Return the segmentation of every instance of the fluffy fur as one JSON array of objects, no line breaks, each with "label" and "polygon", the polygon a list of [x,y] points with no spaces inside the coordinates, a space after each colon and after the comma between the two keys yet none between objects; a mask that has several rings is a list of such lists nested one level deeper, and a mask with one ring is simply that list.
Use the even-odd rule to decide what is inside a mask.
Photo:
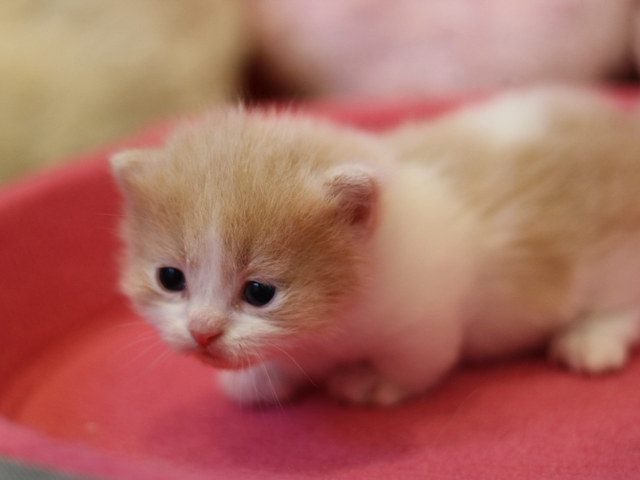
[{"label": "fluffy fur", "polygon": [[[127,202],[123,233],[127,246],[122,288],[171,345],[222,369],[221,384],[230,397],[244,403],[271,402],[287,398],[309,382],[324,384],[333,396],[350,402],[389,405],[429,389],[460,360],[500,356],[549,345],[549,356],[580,372],[599,373],[622,367],[638,334],[640,259],[640,119],[595,94],[555,90],[506,95],[431,122],[407,125],[379,137],[294,116],[232,110],[213,114],[200,126],[182,129],[162,150],[122,152],[111,161]],[[247,280],[277,286],[274,299],[262,307],[251,306],[242,295]],[[179,267],[187,281],[184,291],[168,291],[159,284],[158,268]]]}]

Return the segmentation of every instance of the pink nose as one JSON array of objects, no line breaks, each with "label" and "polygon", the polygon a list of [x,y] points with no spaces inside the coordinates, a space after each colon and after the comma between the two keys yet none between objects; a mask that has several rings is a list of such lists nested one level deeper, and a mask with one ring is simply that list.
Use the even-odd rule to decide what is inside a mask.
[{"label": "pink nose", "polygon": [[200,331],[190,330],[191,335],[196,341],[199,345],[206,348],[222,335],[222,332],[206,332]]}]

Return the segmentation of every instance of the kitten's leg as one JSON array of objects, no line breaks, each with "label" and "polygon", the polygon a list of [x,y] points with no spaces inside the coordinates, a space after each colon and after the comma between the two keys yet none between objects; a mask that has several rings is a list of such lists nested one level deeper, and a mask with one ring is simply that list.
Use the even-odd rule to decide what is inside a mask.
[{"label": "kitten's leg", "polygon": [[372,353],[369,363],[361,363],[337,369],[327,378],[327,389],[334,397],[350,403],[389,406],[397,404],[412,396],[424,393],[445,375],[459,359],[462,340],[460,325],[452,320],[430,325],[433,335],[429,337],[421,332],[403,336],[399,341],[391,342],[385,348]]},{"label": "kitten's leg", "polygon": [[390,406],[401,402],[406,396],[405,391],[401,388],[382,376],[373,366],[367,363],[359,363],[338,368],[330,374],[327,380],[327,390],[331,396],[341,401],[354,404],[367,404],[385,406]]},{"label": "kitten's leg", "polygon": [[624,312],[596,312],[585,315],[582,319],[569,325],[555,334],[550,343],[548,354],[552,360],[559,361],[575,371],[596,374],[619,369],[626,363],[632,346],[637,340],[640,332],[639,311],[626,311]]},{"label": "kitten's leg", "polygon": [[[441,348],[431,350],[432,355],[425,355],[423,351],[430,351],[427,347],[420,348],[420,355],[416,352],[412,355],[411,349],[407,348],[400,353],[396,352],[378,356],[374,362],[353,365],[335,370],[328,378],[327,386],[329,393],[337,399],[351,403],[385,406],[391,406],[399,403],[412,396],[423,393],[436,383],[453,367],[459,356],[458,342],[452,343],[442,342]],[[416,346],[420,345],[419,341]]]},{"label": "kitten's leg", "polygon": [[292,372],[276,361],[268,361],[240,370],[228,370],[220,371],[218,377],[219,383],[227,396],[241,404],[246,405],[278,403],[288,400],[306,383],[311,381],[305,376]]}]

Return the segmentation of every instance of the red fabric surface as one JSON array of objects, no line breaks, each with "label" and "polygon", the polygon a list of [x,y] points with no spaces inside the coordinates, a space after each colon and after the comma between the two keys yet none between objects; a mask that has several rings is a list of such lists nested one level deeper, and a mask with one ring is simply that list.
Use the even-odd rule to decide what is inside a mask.
[{"label": "red fabric surface", "polygon": [[[548,365],[540,358],[523,358],[499,364],[461,368],[430,394],[394,409],[364,409],[339,405],[316,393],[277,408],[240,409],[221,396],[213,380],[214,370],[169,351],[150,328],[130,311],[125,300],[116,293],[118,243],[115,235],[120,203],[102,151],[59,170],[23,182],[0,193],[0,323],[0,454],[71,471],[122,479],[311,478],[360,479],[393,478],[496,479],[640,478],[640,355],[620,374],[597,378],[579,377]],[[445,110],[453,101],[383,105],[317,105],[311,108],[317,114],[376,129],[409,117],[424,117]],[[162,127],[138,138],[133,144],[156,145],[166,132]]]}]

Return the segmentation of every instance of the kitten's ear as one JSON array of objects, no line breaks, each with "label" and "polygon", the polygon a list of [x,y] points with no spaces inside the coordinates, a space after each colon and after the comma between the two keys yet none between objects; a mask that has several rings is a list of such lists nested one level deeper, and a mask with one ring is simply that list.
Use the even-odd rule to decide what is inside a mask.
[{"label": "kitten's ear", "polygon": [[329,171],[325,181],[325,185],[327,189],[327,194],[331,200],[336,202],[339,215],[351,225],[367,232],[372,228],[379,195],[379,182],[373,170],[361,165],[344,165],[334,168]]},{"label": "kitten's ear", "polygon": [[116,153],[109,158],[113,175],[124,191],[127,192],[134,186],[136,177],[140,174],[144,164],[148,162],[152,156],[151,151],[142,149],[135,149]]}]

